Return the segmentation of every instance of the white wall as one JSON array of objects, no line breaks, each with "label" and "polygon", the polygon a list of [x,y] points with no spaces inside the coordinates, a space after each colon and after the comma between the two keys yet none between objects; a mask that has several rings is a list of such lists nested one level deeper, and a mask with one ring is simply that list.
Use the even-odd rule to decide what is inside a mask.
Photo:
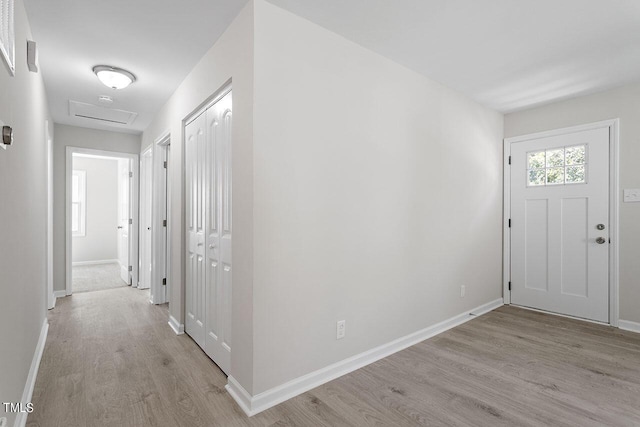
[{"label": "white wall", "polygon": [[145,130],[139,152],[143,151],[168,130],[172,133],[169,166],[169,184],[171,189],[170,228],[172,248],[170,287],[170,315],[184,324],[184,205],[184,171],[183,120],[211,98],[229,79],[233,79],[233,158],[232,162],[233,198],[233,298],[232,343],[234,356],[231,365],[231,373],[247,390],[252,391],[253,335],[252,308],[253,267],[252,258],[253,218],[253,152],[253,5],[250,1],[226,31],[195,67],[160,111],[150,126]]},{"label": "white wall", "polygon": [[620,318],[627,321],[640,322],[640,264],[638,260],[638,243],[640,239],[640,203],[623,203],[622,192],[625,188],[640,188],[640,168],[638,164],[640,157],[640,84],[635,84],[596,94],[556,103],[525,111],[505,115],[505,137],[509,137],[617,118],[620,119],[620,201]]},{"label": "white wall", "polygon": [[[254,395],[315,370],[429,326],[501,297],[502,239],[502,115],[477,104],[455,92],[320,27],[261,0],[255,1],[254,211]],[[346,319],[346,338],[336,341],[336,320]],[[460,285],[466,285],[467,298],[460,298]]]},{"label": "white wall", "polygon": [[65,223],[65,181],[66,147],[69,146],[116,152],[138,154],[140,149],[140,135],[121,133],[56,124],[54,142],[54,169],[53,173],[54,177],[54,244],[53,248],[54,254],[54,290],[65,290],[66,282]]},{"label": "white wall", "polygon": [[118,193],[118,161],[114,159],[89,158],[74,156],[73,163],[73,170],[82,170],[86,172],[86,219],[85,236],[72,237],[72,262],[80,262],[113,260],[117,259]]},{"label": "white wall", "polygon": [[[50,120],[43,81],[40,74],[28,72],[26,60],[26,40],[32,38],[22,0],[15,0],[16,59],[16,76],[11,76],[3,59],[0,59],[0,120],[13,127],[15,135],[14,145],[4,150],[0,149],[0,246],[2,254],[0,258],[0,340],[0,402],[20,402],[38,339],[46,317],[46,264],[47,172],[45,130],[45,121]],[[15,414],[5,414],[2,406],[0,410],[0,417],[8,416],[9,425],[13,425]]]},{"label": "white wall", "polygon": [[[143,134],[141,152],[169,129],[172,147],[169,164],[172,193],[171,224],[173,246],[170,315],[184,323],[184,218],[183,121],[229,80],[233,79],[233,326],[231,375],[252,395],[501,297],[501,201],[502,115],[481,106],[452,91],[321,28],[261,0],[249,3],[220,39],[192,71]],[[335,341],[335,321],[347,319],[347,338]],[[466,299],[459,298],[461,284],[468,286]]]}]

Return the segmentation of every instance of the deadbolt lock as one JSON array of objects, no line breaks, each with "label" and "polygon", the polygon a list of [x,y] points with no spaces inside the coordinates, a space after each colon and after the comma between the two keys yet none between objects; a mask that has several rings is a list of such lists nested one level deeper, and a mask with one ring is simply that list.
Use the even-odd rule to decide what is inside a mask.
[{"label": "deadbolt lock", "polygon": [[603,230],[605,229],[605,225],[603,224],[599,224],[595,227],[599,230]]}]

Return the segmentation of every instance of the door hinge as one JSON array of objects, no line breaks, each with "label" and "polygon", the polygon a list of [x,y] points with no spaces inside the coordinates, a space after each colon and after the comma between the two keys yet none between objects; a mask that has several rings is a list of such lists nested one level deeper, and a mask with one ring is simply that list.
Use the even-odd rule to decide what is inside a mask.
[{"label": "door hinge", "polygon": [[167,225],[167,220],[165,220],[167,219],[163,220],[163,226],[166,227]]},{"label": "door hinge", "polygon": [[511,228],[511,220],[509,217],[508,222],[508,227]]},{"label": "door hinge", "polygon": [[167,166],[167,161],[164,161],[163,164],[163,166],[166,170]]},{"label": "door hinge", "polygon": [[508,159],[508,164],[511,165],[511,156],[509,156]]},{"label": "door hinge", "polygon": [[168,279],[164,278],[162,280],[162,285],[166,285],[167,284],[167,280]]},{"label": "door hinge", "polygon": [[128,271],[131,272],[132,272],[133,267],[131,266],[132,265],[128,266]]},{"label": "door hinge", "polygon": [[130,171],[129,173],[129,177],[132,178],[133,176],[133,172]]},{"label": "door hinge", "polygon": [[508,290],[511,291],[511,282],[508,282]]},{"label": "door hinge", "polygon": [[133,223],[133,219],[130,218],[129,221],[129,225],[132,225]]}]

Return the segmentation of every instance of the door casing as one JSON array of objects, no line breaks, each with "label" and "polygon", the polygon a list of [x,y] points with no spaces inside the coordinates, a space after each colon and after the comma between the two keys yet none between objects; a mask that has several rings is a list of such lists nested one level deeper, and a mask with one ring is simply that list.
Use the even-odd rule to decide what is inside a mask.
[{"label": "door casing", "polygon": [[[170,272],[171,249],[170,234],[170,208],[171,204],[170,195],[169,164],[168,166],[171,132],[167,131],[154,141],[153,148],[153,172],[152,205],[152,235],[151,254],[153,267],[151,274],[151,304],[163,304],[169,302]],[[165,169],[165,160],[168,164]],[[163,285],[163,279],[167,282]],[[166,219],[166,226],[163,224]]]},{"label": "door casing", "polygon": [[139,154],[134,154],[92,149],[78,147],[66,146],[66,159],[65,170],[66,176],[65,193],[65,254],[66,258],[65,275],[65,283],[66,295],[72,295],[72,242],[71,219],[71,180],[73,165],[73,154],[82,154],[127,159],[131,161],[131,168],[133,175],[131,179],[130,194],[129,192],[131,218],[133,219],[129,239],[129,261],[132,267],[131,275],[132,279],[132,283],[138,283],[138,250],[139,232],[138,228],[139,220]]},{"label": "door casing", "polygon": [[505,304],[511,304],[511,294],[509,288],[509,284],[511,280],[511,230],[509,226],[511,199],[511,169],[510,160],[512,144],[529,140],[549,137],[596,129],[609,128],[610,143],[609,207],[611,242],[609,246],[609,324],[617,327],[619,319],[619,171],[619,118],[592,123],[514,137],[504,139],[504,159],[503,220],[503,296]]}]

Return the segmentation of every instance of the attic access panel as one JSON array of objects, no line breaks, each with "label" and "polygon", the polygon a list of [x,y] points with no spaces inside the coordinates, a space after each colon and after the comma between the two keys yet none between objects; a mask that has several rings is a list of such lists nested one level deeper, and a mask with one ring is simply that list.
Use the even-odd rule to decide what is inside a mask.
[{"label": "attic access panel", "polygon": [[122,110],[107,108],[77,101],[69,100],[69,113],[72,117],[76,117],[104,122],[111,124],[122,125],[131,125],[137,117],[138,113]]}]

